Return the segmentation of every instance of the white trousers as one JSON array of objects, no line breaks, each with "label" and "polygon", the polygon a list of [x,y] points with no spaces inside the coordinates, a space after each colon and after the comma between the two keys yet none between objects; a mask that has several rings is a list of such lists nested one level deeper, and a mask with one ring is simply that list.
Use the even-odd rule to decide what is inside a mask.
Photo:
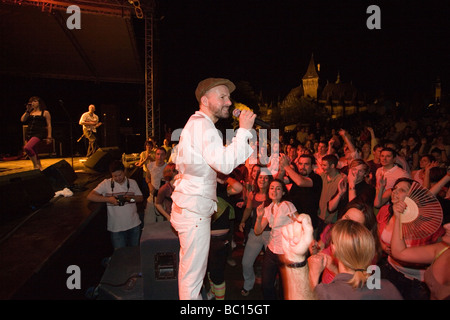
[{"label": "white trousers", "polygon": [[202,300],[201,291],[206,272],[210,243],[210,229],[211,217],[204,217],[185,209],[179,208],[173,205],[170,220],[173,227],[178,233],[180,244],[179,263],[178,278],[179,296],[180,300]]}]

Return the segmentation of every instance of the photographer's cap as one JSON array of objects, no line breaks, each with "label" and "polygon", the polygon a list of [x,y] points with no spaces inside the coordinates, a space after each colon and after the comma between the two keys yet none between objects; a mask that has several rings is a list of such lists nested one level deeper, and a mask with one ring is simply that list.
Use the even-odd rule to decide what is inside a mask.
[{"label": "photographer's cap", "polygon": [[200,81],[195,91],[195,95],[198,102],[200,103],[201,97],[205,95],[208,90],[212,89],[212,88],[220,85],[224,85],[228,87],[230,93],[232,93],[236,88],[236,87],[230,80],[222,78],[207,78],[207,79]]}]

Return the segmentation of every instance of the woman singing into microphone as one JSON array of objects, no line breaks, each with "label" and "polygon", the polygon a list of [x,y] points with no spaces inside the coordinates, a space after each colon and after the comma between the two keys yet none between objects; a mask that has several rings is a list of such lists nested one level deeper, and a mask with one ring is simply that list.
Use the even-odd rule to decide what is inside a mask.
[{"label": "woman singing into microphone", "polygon": [[24,150],[30,158],[35,169],[43,170],[36,148],[37,144],[42,140],[45,140],[48,145],[52,140],[52,136],[51,117],[49,112],[46,108],[44,101],[40,98],[35,96],[30,98],[25,111],[21,118],[21,122],[27,124],[28,128],[26,138],[26,143],[24,147]]}]

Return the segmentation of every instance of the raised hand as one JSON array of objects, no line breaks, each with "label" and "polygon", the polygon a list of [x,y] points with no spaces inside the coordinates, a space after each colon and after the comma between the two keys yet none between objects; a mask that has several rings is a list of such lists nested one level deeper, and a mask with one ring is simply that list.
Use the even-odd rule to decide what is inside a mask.
[{"label": "raised hand", "polygon": [[432,168],[435,167],[439,167],[439,162],[437,161],[433,161],[427,164],[426,165],[424,169],[427,171],[428,171]]},{"label": "raised hand", "polygon": [[406,209],[407,208],[407,204],[403,201],[400,200],[394,204],[393,205],[393,211],[396,217],[396,218],[400,218],[403,213]]},{"label": "raised hand", "polygon": [[379,188],[383,188],[383,190],[386,186],[387,180],[384,174],[383,173],[380,177],[379,182]]},{"label": "raised hand", "polygon": [[323,253],[319,253],[313,255],[308,258],[308,264],[311,276],[311,278],[316,278],[318,279],[323,270],[331,263],[331,257],[328,255]]},{"label": "raised hand", "polygon": [[338,191],[340,195],[344,194],[347,190],[347,177],[343,177],[339,182],[338,187]]},{"label": "raised hand", "polygon": [[285,261],[294,262],[299,262],[304,261],[310,245],[314,239],[313,236],[313,228],[310,216],[306,214],[300,214],[296,219],[296,221],[287,225],[282,228],[282,245],[284,253],[282,257]]}]

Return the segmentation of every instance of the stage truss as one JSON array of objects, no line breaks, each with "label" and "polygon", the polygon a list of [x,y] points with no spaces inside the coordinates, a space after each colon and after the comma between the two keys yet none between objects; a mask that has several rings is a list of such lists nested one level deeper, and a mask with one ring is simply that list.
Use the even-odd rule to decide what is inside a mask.
[{"label": "stage truss", "polygon": [[155,4],[154,0],[145,0],[145,4],[140,2],[140,0],[73,0],[67,1],[45,0],[1,0],[2,3],[11,4],[21,6],[32,6],[40,8],[43,12],[66,11],[69,6],[75,5],[79,7],[81,12],[93,14],[113,16],[129,19],[132,17],[145,20],[145,49],[145,93],[146,139],[152,137],[158,142],[160,138],[160,114],[159,107],[155,106],[154,95],[154,74],[153,59],[154,55],[153,51],[154,47],[153,42],[153,31]]}]

